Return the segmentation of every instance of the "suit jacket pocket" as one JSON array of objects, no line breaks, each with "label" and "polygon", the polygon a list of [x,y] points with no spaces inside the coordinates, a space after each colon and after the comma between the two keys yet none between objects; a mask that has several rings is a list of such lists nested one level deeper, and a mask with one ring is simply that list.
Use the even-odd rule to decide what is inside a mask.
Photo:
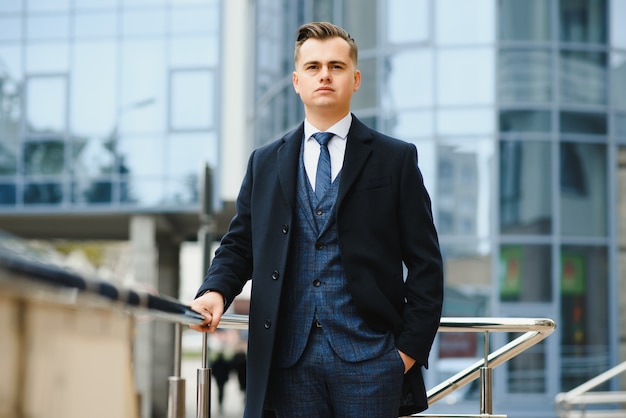
[{"label": "suit jacket pocket", "polygon": [[383,187],[389,185],[391,182],[391,176],[383,176],[385,177],[380,177],[367,179],[363,179],[357,186],[357,191]]}]

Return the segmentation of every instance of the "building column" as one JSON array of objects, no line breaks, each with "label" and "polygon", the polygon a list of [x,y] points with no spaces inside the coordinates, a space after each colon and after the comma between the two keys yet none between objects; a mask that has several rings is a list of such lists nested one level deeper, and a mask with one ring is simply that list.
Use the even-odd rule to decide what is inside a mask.
[{"label": "building column", "polygon": [[[137,319],[134,343],[134,369],[136,386],[141,398],[141,418],[167,417],[168,377],[173,375],[174,355],[174,324],[160,320],[150,320],[141,316]],[[178,298],[179,288],[179,259],[180,245],[170,236],[159,236],[157,230],[157,216],[138,215],[131,218],[129,228],[130,243],[132,254],[132,271],[136,285],[140,288],[156,294]]]}]

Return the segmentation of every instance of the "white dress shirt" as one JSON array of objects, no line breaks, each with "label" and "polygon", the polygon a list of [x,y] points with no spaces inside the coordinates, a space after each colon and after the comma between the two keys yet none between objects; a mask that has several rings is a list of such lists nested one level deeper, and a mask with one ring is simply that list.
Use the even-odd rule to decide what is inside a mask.
[{"label": "white dress shirt", "polygon": [[[347,140],[347,135],[351,125],[352,117],[350,112],[345,117],[325,131],[334,134],[327,146],[329,150],[331,162],[331,178],[333,182],[342,169]],[[315,190],[315,183],[317,167],[320,151],[320,145],[312,135],[321,131],[305,119],[304,124],[304,148],[303,153],[304,165],[306,173],[313,190]]]}]

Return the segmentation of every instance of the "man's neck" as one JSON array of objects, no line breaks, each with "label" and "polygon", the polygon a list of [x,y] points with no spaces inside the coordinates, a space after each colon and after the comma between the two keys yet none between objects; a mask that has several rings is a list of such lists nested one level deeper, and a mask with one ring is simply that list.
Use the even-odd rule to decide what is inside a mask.
[{"label": "man's neck", "polygon": [[345,117],[349,112],[338,114],[337,112],[326,114],[318,112],[306,112],[306,108],[305,110],[306,118],[308,121],[310,123],[318,129],[322,131],[326,131],[326,130],[334,125],[339,121]]}]

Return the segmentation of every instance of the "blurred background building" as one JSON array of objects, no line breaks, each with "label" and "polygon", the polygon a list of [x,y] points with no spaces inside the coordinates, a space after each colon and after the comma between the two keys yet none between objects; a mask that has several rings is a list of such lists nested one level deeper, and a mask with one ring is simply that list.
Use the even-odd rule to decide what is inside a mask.
[{"label": "blurred background building", "polygon": [[[358,42],[363,84],[353,101],[353,112],[371,127],[416,144],[425,181],[430,192],[446,268],[445,316],[549,317],[555,319],[558,331],[537,347],[495,371],[494,411],[514,416],[554,417],[553,395],[574,387],[626,358],[626,262],[626,0],[3,0],[0,4],[0,228],[30,239],[111,240],[128,242],[130,262],[129,281],[175,297],[186,294],[181,288],[181,247],[215,242],[227,227],[249,152],[295,127],[303,118],[302,106],[291,85],[294,36],[300,23],[325,19],[344,26]],[[478,338],[443,333],[437,341],[426,383],[429,388],[483,351]],[[171,339],[153,326],[146,328],[136,353],[146,394],[156,390],[151,383],[168,377]],[[440,412],[473,412],[476,400],[459,398],[433,408]],[[165,403],[157,397],[143,406],[158,416]],[[190,288],[198,286],[204,266],[199,266]],[[493,346],[503,345],[507,336],[493,335]]]}]

